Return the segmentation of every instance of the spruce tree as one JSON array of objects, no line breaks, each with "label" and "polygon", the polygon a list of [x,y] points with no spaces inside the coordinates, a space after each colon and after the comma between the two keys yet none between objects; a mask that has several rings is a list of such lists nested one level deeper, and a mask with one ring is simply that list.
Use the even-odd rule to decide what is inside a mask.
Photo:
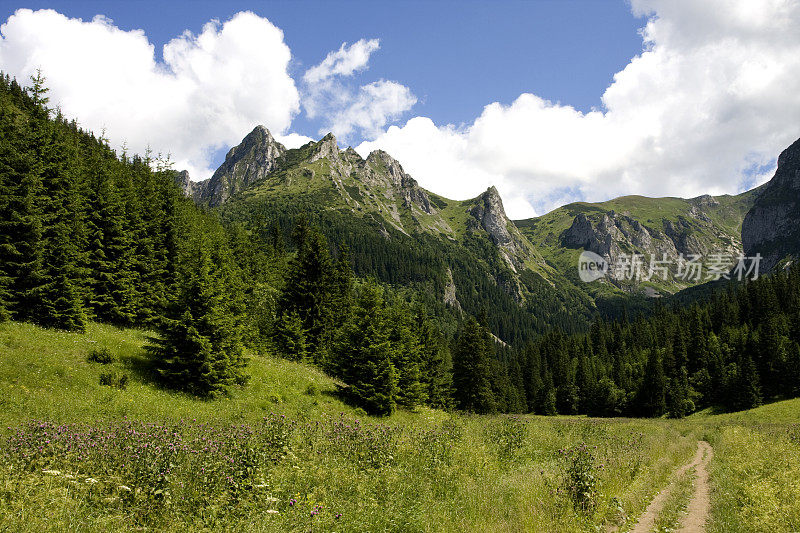
[{"label": "spruce tree", "polygon": [[546,371],[543,380],[543,385],[540,391],[537,406],[536,413],[545,416],[554,416],[558,414],[556,403],[556,390],[553,381],[552,374],[548,371]]},{"label": "spruce tree", "polygon": [[[37,320],[42,286],[46,280],[43,259],[42,219],[40,202],[42,186],[41,180],[42,164],[36,150],[37,142],[41,142],[42,128],[32,124],[46,120],[46,116],[17,125],[18,120],[0,120],[0,127],[3,131],[0,158],[0,171],[4,174],[7,190],[5,204],[7,210],[3,214],[0,236],[2,240],[1,251],[4,273],[8,280],[7,290],[9,294],[11,315],[18,320]],[[39,108],[33,108],[36,113],[47,113]]]},{"label": "spruce tree", "polygon": [[689,393],[688,374],[685,366],[679,368],[674,376],[668,380],[668,385],[666,397],[666,405],[668,416],[672,418],[682,418],[689,414],[688,410],[689,404]]},{"label": "spruce tree", "polygon": [[433,320],[428,319],[423,308],[417,313],[417,331],[420,348],[420,356],[422,363],[421,381],[424,387],[428,405],[435,408],[446,409],[452,407],[452,361],[444,338]]},{"label": "spruce tree", "polygon": [[156,369],[167,385],[205,397],[212,397],[226,393],[229,387],[235,383],[242,383],[245,378],[243,371],[246,363],[243,353],[239,324],[231,315],[228,308],[229,296],[219,267],[214,264],[205,237],[197,236],[193,251],[185,258],[185,272],[178,284],[178,292],[171,306],[170,316],[164,318],[159,328],[160,337],[151,339],[151,344],[146,347],[153,357]]},{"label": "spruce tree", "polygon": [[320,365],[326,365],[326,352],[330,340],[332,317],[334,266],[324,238],[319,232],[309,227],[305,219],[301,218],[294,233],[298,248],[297,253],[288,270],[284,289],[278,302],[278,316],[293,312],[297,313],[303,324],[309,351],[313,362]]},{"label": "spruce tree", "polygon": [[86,318],[79,285],[81,281],[78,271],[79,253],[76,243],[81,224],[76,187],[76,176],[72,175],[75,154],[56,124],[44,120],[38,127],[43,129],[39,149],[42,160],[42,196],[41,203],[44,283],[40,287],[36,321],[44,325],[72,331],[84,331]]},{"label": "spruce tree", "polygon": [[760,406],[763,400],[759,375],[755,364],[749,356],[745,356],[739,361],[735,382],[735,389],[733,392],[733,405],[734,409],[739,410],[749,409]]},{"label": "spruce tree", "polygon": [[661,417],[666,411],[666,380],[663,369],[661,358],[658,350],[653,349],[649,351],[648,357],[643,380],[639,389],[638,398],[638,404],[637,408],[641,415],[649,417]]},{"label": "spruce tree", "polygon": [[136,315],[132,251],[133,244],[126,227],[126,221],[122,195],[112,179],[108,162],[103,159],[100,154],[96,154],[93,162],[95,166],[91,186],[89,204],[88,237],[89,241],[88,260],[90,296],[89,304],[95,316],[100,320],[122,325],[131,325]]},{"label": "spruce tree", "polygon": [[303,327],[303,323],[296,311],[289,311],[282,314],[278,319],[275,329],[273,340],[277,354],[288,359],[296,361],[308,361],[309,354],[306,339],[306,333]]},{"label": "spruce tree", "polygon": [[375,282],[367,282],[360,290],[349,320],[338,332],[333,351],[337,373],[348,386],[343,390],[349,400],[370,414],[380,416],[390,415],[396,407],[398,394],[398,380],[397,373],[392,361],[394,354],[390,339],[390,327],[379,287]]},{"label": "spruce tree", "polygon": [[453,349],[453,375],[454,397],[457,407],[463,410],[478,413],[491,413],[496,411],[496,402],[492,389],[490,379],[491,366],[489,361],[490,339],[488,330],[471,316],[461,329]]},{"label": "spruce tree", "polygon": [[784,371],[785,377],[785,394],[789,397],[793,397],[800,396],[800,345],[796,342],[792,342],[788,351],[788,355],[786,367]]},{"label": "spruce tree", "polygon": [[387,315],[389,327],[389,340],[393,353],[392,362],[396,370],[398,379],[397,390],[397,403],[403,407],[411,409],[424,403],[427,399],[425,388],[421,378],[421,350],[418,337],[414,334],[412,317],[407,309],[397,306],[387,310]]}]

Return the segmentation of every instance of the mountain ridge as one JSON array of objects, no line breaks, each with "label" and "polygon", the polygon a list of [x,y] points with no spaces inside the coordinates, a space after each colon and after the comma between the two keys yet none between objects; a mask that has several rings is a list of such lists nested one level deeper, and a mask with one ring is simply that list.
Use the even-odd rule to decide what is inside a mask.
[{"label": "mountain ridge", "polygon": [[678,280],[674,268],[665,280],[630,281],[610,272],[606,279],[588,286],[577,279],[578,257],[583,250],[593,251],[611,263],[628,254],[665,258],[676,263],[683,256],[723,254],[731,261],[745,250],[741,242],[741,224],[762,188],[736,195],[700,196],[693,198],[625,196],[598,203],[576,202],[531,219],[513,221],[506,215],[499,192],[493,185],[472,200],[452,200],[422,188],[389,153],[376,149],[363,158],[351,147],[341,150],[332,133],[296,149],[286,149],[262,126],[258,126],[228,152],[226,159],[209,180],[191,183],[184,171],[177,179],[185,194],[199,203],[219,207],[230,202],[246,202],[260,196],[301,196],[325,209],[337,209],[357,217],[376,221],[380,234],[389,239],[389,226],[407,236],[425,233],[460,243],[468,234],[480,233],[489,240],[509,272],[503,284],[519,304],[526,298],[519,276],[528,269],[552,286],[565,281],[595,298],[602,294],[643,294],[654,296],[674,293],[705,280]]}]

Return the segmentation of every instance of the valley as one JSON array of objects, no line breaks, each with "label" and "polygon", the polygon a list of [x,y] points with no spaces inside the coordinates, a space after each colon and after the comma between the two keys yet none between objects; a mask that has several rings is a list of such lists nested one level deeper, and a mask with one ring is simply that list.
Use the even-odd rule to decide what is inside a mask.
[{"label": "valley", "polygon": [[[254,358],[251,363],[252,385],[233,391],[230,398],[209,402],[159,388],[141,369],[146,333],[91,323],[85,334],[63,333],[12,322],[0,326],[0,437],[6,444],[0,450],[0,527],[18,531],[168,529],[184,530],[242,528],[252,531],[371,530],[595,531],[597,527],[630,530],[656,494],[674,481],[692,483],[693,470],[680,477],[672,474],[696,454],[698,440],[708,440],[715,452],[710,467],[711,493],[707,531],[789,531],[798,527],[797,492],[790,480],[800,472],[798,457],[797,399],[731,415],[699,413],[683,420],[599,419],[581,417],[479,416],[422,409],[379,420],[364,416],[337,399],[335,383],[312,367],[274,358]],[[679,528],[693,491],[675,489],[655,520],[662,527]],[[99,375],[109,371],[126,372],[131,378],[124,390],[99,384]],[[87,352],[106,347],[115,357],[108,365],[87,362]],[[170,451],[168,468],[146,452],[152,446]]]}]

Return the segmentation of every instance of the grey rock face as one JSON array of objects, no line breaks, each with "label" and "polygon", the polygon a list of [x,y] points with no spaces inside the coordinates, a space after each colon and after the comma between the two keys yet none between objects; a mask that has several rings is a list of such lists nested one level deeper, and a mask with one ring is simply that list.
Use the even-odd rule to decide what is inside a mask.
[{"label": "grey rock face", "polygon": [[456,293],[456,289],[453,278],[452,271],[449,267],[446,272],[447,278],[447,284],[445,288],[444,297],[443,302],[448,306],[452,308],[456,309],[460,312],[462,309],[461,305],[457,298]]},{"label": "grey rock face", "polygon": [[477,198],[478,204],[470,210],[471,215],[480,223],[484,230],[488,233],[495,244],[502,247],[515,248],[516,244],[509,229],[509,220],[505,213],[502,201],[496,188],[493,185]]},{"label": "grey rock face", "polygon": [[[497,248],[502,258],[514,273],[523,268],[526,261],[532,257],[532,246],[509,219],[504,210],[503,204],[496,187],[492,186],[476,198],[476,205],[470,209],[469,213],[477,223],[488,235]],[[514,296],[519,302],[523,299],[521,286],[518,279],[515,275],[512,279],[497,280],[503,287],[506,292]]]},{"label": "grey rock face", "polygon": [[607,214],[603,214],[599,220],[589,218],[585,213],[580,213],[575,218],[572,225],[562,234],[561,239],[563,245],[570,248],[583,248],[598,254],[608,260],[622,253],[619,243],[623,241],[623,235],[611,217]]},{"label": "grey rock face", "polygon": [[191,180],[188,171],[184,170],[176,173],[175,177],[175,181],[178,185],[186,197],[191,198],[198,203],[202,201],[202,197],[209,182],[209,180],[205,180],[201,182],[195,182]]},{"label": "grey rock face", "polygon": [[758,253],[763,257],[760,266],[760,272],[770,272],[783,258],[800,256],[800,170],[800,138],[781,153],[778,159],[778,165],[775,175],[765,186],[746,215],[742,225],[742,239],[745,255],[751,257]]},{"label": "grey rock face", "polygon": [[273,170],[285,155],[286,151],[285,147],[276,141],[264,126],[257,126],[238,146],[231,148],[224,161],[207,183],[202,186],[200,201],[214,207],[225,203],[230,197],[263,178]]},{"label": "grey rock face", "polygon": [[311,157],[311,161],[313,162],[323,158],[327,158],[332,161],[338,160],[340,152],[338,148],[336,139],[332,133],[329,133],[317,143]]},{"label": "grey rock face", "polygon": [[[419,187],[418,183],[412,177],[405,173],[399,162],[382,150],[375,150],[368,155],[364,167],[366,181],[384,180],[388,177],[390,186],[399,193],[403,199],[404,206],[408,208],[415,206],[427,214],[432,214],[434,211],[427,193]],[[374,169],[378,168],[385,171],[379,174]]]},{"label": "grey rock face", "polygon": [[[620,257],[635,253],[644,256],[645,264],[651,257],[660,262],[664,257],[674,265],[681,253],[685,258],[694,255],[725,254],[735,257],[742,251],[735,236],[725,235],[711,224],[711,219],[694,204],[687,214],[695,221],[691,223],[689,218],[679,217],[677,221],[666,219],[661,220],[662,228],[646,226],[639,221],[628,216],[611,211],[606,213],[580,213],[576,215],[571,226],[560,235],[561,245],[570,248],[581,248],[596,253],[613,265]],[[714,248],[696,236],[698,225],[708,234],[716,235]],[[713,206],[716,201],[711,197],[702,200],[700,205]],[[607,276],[612,280],[616,280],[616,274],[613,269]]]}]

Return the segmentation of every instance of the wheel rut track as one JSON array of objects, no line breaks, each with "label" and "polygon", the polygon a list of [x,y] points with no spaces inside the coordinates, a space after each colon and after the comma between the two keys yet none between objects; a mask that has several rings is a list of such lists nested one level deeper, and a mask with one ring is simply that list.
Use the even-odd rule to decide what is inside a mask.
[{"label": "wheel rut track", "polygon": [[632,533],[649,533],[653,531],[655,525],[655,521],[662,510],[670,495],[677,479],[685,475],[691,470],[695,470],[696,476],[694,492],[687,508],[687,512],[682,521],[677,533],[701,533],[705,531],[710,507],[710,495],[708,466],[713,456],[713,449],[707,441],[698,441],[697,450],[692,460],[675,471],[670,484],[656,495],[631,530]]}]

